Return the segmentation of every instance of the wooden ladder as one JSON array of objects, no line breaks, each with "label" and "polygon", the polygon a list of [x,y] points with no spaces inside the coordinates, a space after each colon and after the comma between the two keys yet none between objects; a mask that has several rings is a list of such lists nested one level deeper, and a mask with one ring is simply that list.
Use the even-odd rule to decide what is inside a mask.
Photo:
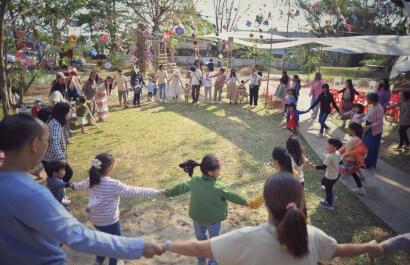
[{"label": "wooden ladder", "polygon": [[159,45],[158,62],[158,66],[161,65],[163,65],[164,69],[170,72],[171,72],[176,69],[177,69],[177,66],[175,62],[170,62],[169,59],[166,42],[162,41],[160,41]]}]

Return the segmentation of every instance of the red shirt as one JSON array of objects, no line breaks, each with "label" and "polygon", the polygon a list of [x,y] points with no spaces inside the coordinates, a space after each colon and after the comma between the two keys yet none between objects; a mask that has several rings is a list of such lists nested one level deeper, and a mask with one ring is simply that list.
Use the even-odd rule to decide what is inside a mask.
[{"label": "red shirt", "polygon": [[31,112],[34,117],[38,117],[38,115],[40,111],[41,108],[38,106],[33,106],[31,110]]}]

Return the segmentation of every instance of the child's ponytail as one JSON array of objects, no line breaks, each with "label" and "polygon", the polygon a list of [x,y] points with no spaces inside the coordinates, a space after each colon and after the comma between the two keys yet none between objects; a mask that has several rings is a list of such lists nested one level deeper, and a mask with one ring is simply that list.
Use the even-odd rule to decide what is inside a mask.
[{"label": "child's ponytail", "polygon": [[106,152],[108,153],[101,153],[99,154],[93,159],[91,168],[89,170],[89,187],[91,188],[95,185],[99,184],[101,180],[101,177],[106,173],[106,169],[114,163],[115,161],[112,155],[113,154]]},{"label": "child's ponytail", "polygon": [[180,164],[179,163],[179,167],[183,169],[184,171],[184,172],[188,173],[189,176],[192,177],[195,166],[196,167],[202,165],[197,162],[193,160],[188,160],[184,162]]},{"label": "child's ponytail", "polygon": [[308,246],[308,235],[306,223],[304,214],[297,207],[295,203],[291,202],[287,206],[286,212],[283,218],[277,226],[277,231],[278,239],[281,244],[286,246],[288,250],[294,257],[299,258],[303,257],[309,253]]}]

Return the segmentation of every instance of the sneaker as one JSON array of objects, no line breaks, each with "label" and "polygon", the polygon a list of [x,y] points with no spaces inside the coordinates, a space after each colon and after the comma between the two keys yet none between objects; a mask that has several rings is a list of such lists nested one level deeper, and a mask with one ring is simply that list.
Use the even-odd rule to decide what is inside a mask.
[{"label": "sneaker", "polygon": [[123,265],[126,263],[122,260],[117,260],[117,265]]},{"label": "sneaker", "polygon": [[317,136],[316,134],[316,138],[322,138],[323,136],[323,134],[319,132]]},{"label": "sneaker", "polygon": [[326,188],[324,185],[321,185],[321,188],[324,192]]},{"label": "sneaker", "polygon": [[396,150],[402,150],[403,148],[403,146],[399,145],[393,149]]},{"label": "sneaker", "polygon": [[71,204],[71,200],[67,199],[68,198],[63,198],[61,201],[61,203],[65,206],[67,206]]},{"label": "sneaker", "polygon": [[319,206],[326,209],[331,210],[335,210],[335,206],[331,205],[326,201],[322,200],[321,202],[320,200]]},{"label": "sneaker", "polygon": [[364,188],[362,187],[360,188],[353,188],[352,191],[353,192],[357,194],[364,195],[366,192]]},{"label": "sneaker", "polygon": [[335,194],[333,194],[332,200],[334,201],[338,199],[337,195]]}]

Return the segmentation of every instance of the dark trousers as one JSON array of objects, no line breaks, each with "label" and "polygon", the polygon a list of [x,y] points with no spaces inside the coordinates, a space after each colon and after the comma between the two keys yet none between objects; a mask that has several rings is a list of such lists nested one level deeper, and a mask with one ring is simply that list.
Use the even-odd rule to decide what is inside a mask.
[{"label": "dark trousers", "polygon": [[194,103],[198,102],[200,91],[200,85],[192,85],[192,97],[193,103]]},{"label": "dark trousers", "polygon": [[408,139],[407,131],[410,127],[409,125],[400,125],[399,129],[400,143],[399,145],[401,146],[405,145],[409,145],[409,137]]},{"label": "dark trousers", "polygon": [[141,93],[139,92],[134,92],[133,105],[135,106],[140,105],[140,99]]},{"label": "dark trousers", "polygon": [[[94,225],[97,230],[108,234],[120,236],[121,234],[121,230],[120,225],[118,220],[116,223],[106,226],[98,226]],[[116,265],[117,263],[117,259],[114,258],[110,258],[109,261],[109,265]],[[104,262],[105,258],[106,257],[96,256],[97,262],[101,263]]]},{"label": "dark trousers", "polygon": [[[67,163],[65,167],[65,171],[66,173],[62,180],[65,182],[69,183],[73,175],[73,171],[69,164]],[[42,161],[44,168],[48,168],[47,167],[48,162],[44,161]],[[48,177],[50,177],[49,175]]]},{"label": "dark trousers", "polygon": [[329,114],[329,113],[324,112],[320,112],[319,117],[320,129],[320,133],[323,134],[324,130],[325,129],[329,129],[329,127],[325,124],[327,123],[325,123]]},{"label": "dark trousers", "polygon": [[[358,173],[352,173],[351,177],[352,176],[354,181],[359,189],[360,187],[361,189],[362,185],[360,178],[357,174]],[[340,173],[339,176],[340,178]]]},{"label": "dark trousers", "polygon": [[249,103],[252,107],[252,105],[257,106],[258,102],[259,86],[253,85],[251,86],[250,87],[250,98]]},{"label": "dark trousers", "polygon": [[332,205],[333,201],[333,187],[337,181],[337,179],[333,180],[328,179],[324,177],[321,181],[321,184],[325,186],[326,197],[326,201],[327,201],[329,205]]}]

